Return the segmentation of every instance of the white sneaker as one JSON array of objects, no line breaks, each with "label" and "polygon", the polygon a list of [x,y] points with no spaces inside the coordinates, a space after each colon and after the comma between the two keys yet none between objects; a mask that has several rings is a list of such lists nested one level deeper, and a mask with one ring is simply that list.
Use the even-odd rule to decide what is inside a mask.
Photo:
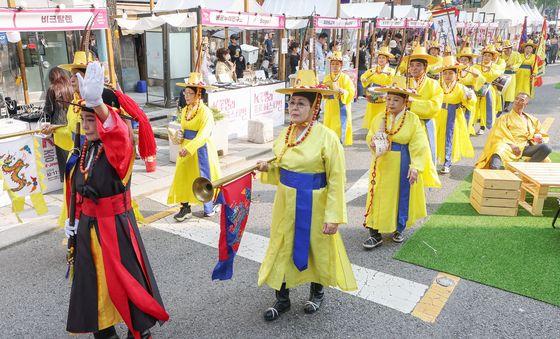
[{"label": "white sneaker", "polygon": [[449,174],[450,172],[450,167],[446,166],[445,166],[441,168],[439,172],[441,173],[439,174]]},{"label": "white sneaker", "polygon": [[216,215],[216,213],[220,212],[220,205],[214,205],[212,211],[209,213],[204,213],[204,217],[211,217],[215,215]]},{"label": "white sneaker", "polygon": [[485,131],[484,129],[479,129],[477,133],[475,134],[480,135],[484,135]]}]

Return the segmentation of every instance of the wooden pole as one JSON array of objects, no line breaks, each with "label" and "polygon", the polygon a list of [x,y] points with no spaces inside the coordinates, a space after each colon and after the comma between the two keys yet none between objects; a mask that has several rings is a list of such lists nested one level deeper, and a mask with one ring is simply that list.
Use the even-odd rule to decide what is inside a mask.
[{"label": "wooden pole", "polygon": [[[286,77],[285,78],[286,72],[286,58],[287,52],[286,54],[282,54],[282,52],[280,48],[279,59],[279,71],[278,69],[279,76],[279,80],[280,80],[284,81]],[[282,47],[283,39],[284,39],[286,34],[286,30],[282,29],[281,31],[280,29],[280,47]],[[303,52],[303,47],[302,50]]]},{"label": "wooden pole", "polygon": [[337,18],[340,18],[341,1],[342,0],[337,0],[337,15],[336,13]]},{"label": "wooden pole", "polygon": [[359,54],[360,50],[361,36],[362,28],[360,28],[358,29],[357,42],[356,50],[355,63],[355,68],[358,68],[359,70]]},{"label": "wooden pole", "polygon": [[229,44],[229,31],[228,27],[225,27],[224,30],[224,48],[228,48]]},{"label": "wooden pole", "polygon": [[245,12],[249,12],[249,0],[244,0],[244,10]]},{"label": "wooden pole", "polygon": [[107,49],[109,69],[109,74],[110,82],[113,88],[117,88],[118,77],[117,74],[117,67],[120,71],[120,48],[118,27],[116,23],[116,0],[107,0],[107,6],[109,21],[109,28],[105,30],[106,39],[107,43]]},{"label": "wooden pole", "polygon": [[149,3],[150,8],[150,12],[152,12],[154,7],[154,0],[150,0],[150,5]]},{"label": "wooden pole", "polygon": [[[18,59],[20,68],[20,73],[22,81],[24,97],[25,104],[30,104],[28,85],[25,65],[25,61],[23,49],[23,45],[21,39],[17,44]],[[8,8],[16,8],[15,0],[8,0]]]},{"label": "wooden pole", "polygon": [[114,60],[114,53],[112,39],[111,33],[111,29],[109,28],[105,30],[106,41],[107,43],[108,62],[109,66],[109,77],[112,88],[116,88],[116,78]]}]

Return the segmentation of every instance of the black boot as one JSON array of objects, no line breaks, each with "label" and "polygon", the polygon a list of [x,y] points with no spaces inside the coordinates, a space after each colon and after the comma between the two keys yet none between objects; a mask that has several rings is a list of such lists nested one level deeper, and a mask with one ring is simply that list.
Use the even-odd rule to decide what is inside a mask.
[{"label": "black boot", "polygon": [[291,306],[291,303],[289,297],[289,289],[286,288],[286,284],[283,283],[280,290],[275,292],[276,298],[277,300],[274,305],[266,310],[264,314],[264,319],[267,321],[272,321],[277,319],[280,315],[280,314],[285,312],[289,310]]},{"label": "black boot", "polygon": [[305,314],[312,314],[318,311],[324,299],[324,290],[322,285],[318,283],[310,283],[310,295],[309,300],[305,303],[304,310]]},{"label": "black boot", "polygon": [[[149,329],[145,330],[140,333],[140,338],[143,339],[152,339],[151,333]],[[134,337],[131,331],[129,330],[127,334],[127,339],[134,339]]]},{"label": "black boot", "polygon": [[115,326],[112,326],[107,328],[93,333],[95,339],[119,339],[119,336],[118,336],[114,327]]}]

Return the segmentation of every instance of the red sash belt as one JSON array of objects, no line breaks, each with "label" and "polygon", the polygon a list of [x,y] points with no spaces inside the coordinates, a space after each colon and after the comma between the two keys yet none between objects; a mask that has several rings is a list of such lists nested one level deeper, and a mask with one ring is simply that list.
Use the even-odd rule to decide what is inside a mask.
[{"label": "red sash belt", "polygon": [[131,209],[131,197],[130,190],[125,191],[127,192],[104,198],[97,198],[97,205],[93,200],[77,195],[78,201],[82,201],[81,211],[86,215],[92,217],[109,217],[121,214]]}]

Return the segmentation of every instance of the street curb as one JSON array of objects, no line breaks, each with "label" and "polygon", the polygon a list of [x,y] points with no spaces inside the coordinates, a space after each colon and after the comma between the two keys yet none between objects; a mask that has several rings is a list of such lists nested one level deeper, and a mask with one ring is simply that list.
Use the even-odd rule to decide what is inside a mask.
[{"label": "street curb", "polygon": [[[35,231],[23,236],[19,236],[13,240],[9,240],[2,244],[0,244],[0,251],[4,250],[28,241],[43,235],[54,231],[59,228],[59,227],[54,220],[54,226],[48,226],[36,231]],[[10,231],[3,231],[3,237],[8,236],[8,237],[11,235],[5,235]],[[20,226],[16,227],[18,233],[21,232]]]}]

